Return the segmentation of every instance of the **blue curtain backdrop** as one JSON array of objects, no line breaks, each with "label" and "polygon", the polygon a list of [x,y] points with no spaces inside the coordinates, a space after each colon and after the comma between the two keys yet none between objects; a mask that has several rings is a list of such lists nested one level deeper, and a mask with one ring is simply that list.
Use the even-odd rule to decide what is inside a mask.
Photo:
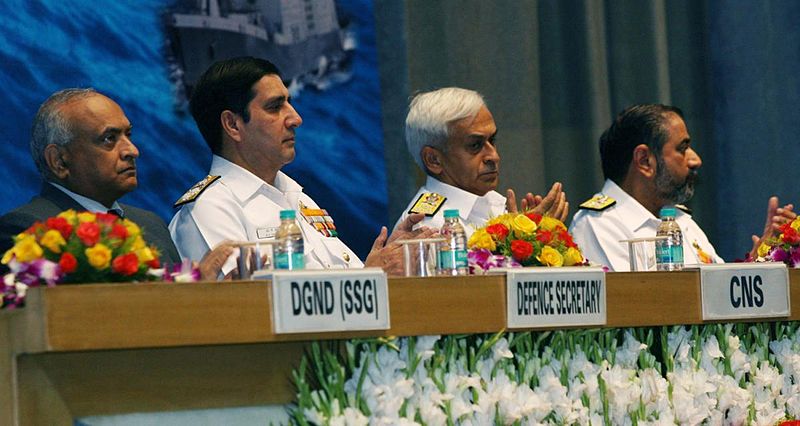
[{"label": "blue curtain backdrop", "polygon": [[785,0],[765,2],[712,2],[709,12],[709,39],[711,55],[711,99],[713,115],[713,145],[706,145],[705,166],[713,164],[716,202],[719,207],[716,233],[719,237],[718,252],[727,259],[740,258],[750,245],[748,237],[762,226],[768,197],[777,194],[783,203],[791,202],[800,208],[800,171],[798,167],[800,124],[800,26],[800,1]]},{"label": "blue curtain backdrop", "polygon": [[[0,126],[0,156],[5,164],[0,170],[0,214],[26,202],[39,191],[40,179],[28,151],[31,121],[38,107],[54,91],[68,87],[93,87],[119,103],[133,124],[134,141],[140,149],[139,170],[139,189],[125,197],[123,201],[156,211],[167,223],[173,215],[172,203],[187,189],[206,175],[210,161],[210,153],[189,114],[175,109],[175,87],[170,81],[165,56],[165,32],[161,17],[173,1],[147,0],[108,2],[44,0],[38,1],[11,0],[3,2],[0,26],[0,85],[3,89],[4,106]],[[343,240],[362,256],[367,253],[380,226],[387,223],[386,210],[387,201],[380,119],[380,91],[377,71],[372,3],[367,0],[337,1],[338,9],[350,22],[355,33],[357,46],[352,62],[353,78],[324,92],[308,89],[301,92],[293,103],[305,122],[297,131],[297,158],[283,170],[304,186],[305,191],[333,215]]]}]

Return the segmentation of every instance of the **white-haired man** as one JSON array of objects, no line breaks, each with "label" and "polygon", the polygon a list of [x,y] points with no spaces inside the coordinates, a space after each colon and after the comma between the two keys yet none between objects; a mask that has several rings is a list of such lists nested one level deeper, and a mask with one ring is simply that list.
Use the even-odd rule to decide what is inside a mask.
[{"label": "white-haired man", "polygon": [[[518,211],[513,190],[508,189],[506,198],[494,190],[498,184],[500,168],[500,157],[496,147],[497,128],[493,117],[480,94],[472,90],[450,87],[419,94],[412,100],[406,122],[406,141],[409,152],[421,169],[428,175],[425,185],[421,187],[398,222],[402,222],[409,214],[416,213],[426,214],[421,224],[438,229],[444,222],[443,213],[444,209],[458,209],[462,221],[469,225],[482,226],[489,218],[511,211]],[[568,203],[560,183],[555,183],[545,198],[528,193],[521,201],[520,210],[531,208],[538,213],[549,215],[565,221],[568,211]],[[472,233],[474,226],[465,226],[468,235]]]}]

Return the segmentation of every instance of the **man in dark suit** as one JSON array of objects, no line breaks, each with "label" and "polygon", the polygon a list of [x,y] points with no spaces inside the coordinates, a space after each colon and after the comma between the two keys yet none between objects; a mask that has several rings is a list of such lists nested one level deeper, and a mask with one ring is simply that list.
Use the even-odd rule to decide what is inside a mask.
[{"label": "man in dark suit", "polygon": [[[37,221],[43,221],[69,208],[78,211],[109,212],[130,219],[143,229],[145,240],[159,250],[162,262],[177,263],[181,261],[164,222],[152,212],[119,203],[117,200],[137,187],[136,159],[140,154],[131,139],[131,124],[118,104],[92,89],[65,89],[50,96],[39,109],[34,120],[30,144],[31,154],[44,180],[40,194],[24,205],[0,217],[0,255],[13,246],[12,237],[23,231]],[[229,255],[232,250],[224,250]]]}]

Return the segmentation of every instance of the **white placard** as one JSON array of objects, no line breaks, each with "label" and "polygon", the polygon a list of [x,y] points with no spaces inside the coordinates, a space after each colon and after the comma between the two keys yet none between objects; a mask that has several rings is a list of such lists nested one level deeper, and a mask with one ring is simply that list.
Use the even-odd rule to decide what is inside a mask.
[{"label": "white placard", "polygon": [[387,278],[385,272],[379,268],[359,269],[282,271],[266,271],[254,274],[252,279],[272,279],[272,310],[273,330],[275,334],[289,333],[351,331],[360,330],[384,330],[390,328],[390,319]]},{"label": "white placard", "polygon": [[600,267],[570,267],[556,268],[535,267],[531,268],[514,268],[506,269],[507,277],[507,328],[535,328],[557,326],[583,326],[606,325],[606,287],[605,272]]},{"label": "white placard", "polygon": [[706,265],[700,266],[701,276],[702,320],[716,320],[785,317],[790,316],[789,287],[788,269],[781,263],[736,263],[732,264]]}]

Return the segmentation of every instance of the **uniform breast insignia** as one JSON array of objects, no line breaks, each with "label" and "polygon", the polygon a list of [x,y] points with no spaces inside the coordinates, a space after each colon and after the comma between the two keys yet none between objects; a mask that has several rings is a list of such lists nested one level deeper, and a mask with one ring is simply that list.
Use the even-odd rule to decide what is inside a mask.
[{"label": "uniform breast insignia", "polygon": [[675,204],[675,207],[680,210],[688,214],[691,214],[692,212],[692,211],[688,206],[681,204]]},{"label": "uniform breast insignia", "polygon": [[447,198],[439,194],[431,192],[427,192],[420,195],[411,208],[408,213],[413,214],[421,213],[427,216],[434,216],[443,205]]},{"label": "uniform breast insignia", "polygon": [[585,209],[597,211],[602,211],[616,204],[616,200],[606,195],[601,194],[595,196],[581,204],[580,203],[580,208]]},{"label": "uniform breast insignia", "polygon": [[321,234],[326,237],[338,237],[338,233],[336,227],[332,218],[325,209],[316,209],[308,208],[301,203],[300,204],[300,211],[305,220]]},{"label": "uniform breast insignia", "polygon": [[696,240],[692,242],[693,249],[694,248],[698,258],[701,263],[708,264],[714,263],[714,260],[712,256],[704,251],[697,242]]},{"label": "uniform breast insignia", "polygon": [[174,203],[174,207],[178,207],[185,204],[195,201],[203,191],[209,187],[212,183],[221,178],[221,176],[208,175],[208,176],[193,186]]}]

